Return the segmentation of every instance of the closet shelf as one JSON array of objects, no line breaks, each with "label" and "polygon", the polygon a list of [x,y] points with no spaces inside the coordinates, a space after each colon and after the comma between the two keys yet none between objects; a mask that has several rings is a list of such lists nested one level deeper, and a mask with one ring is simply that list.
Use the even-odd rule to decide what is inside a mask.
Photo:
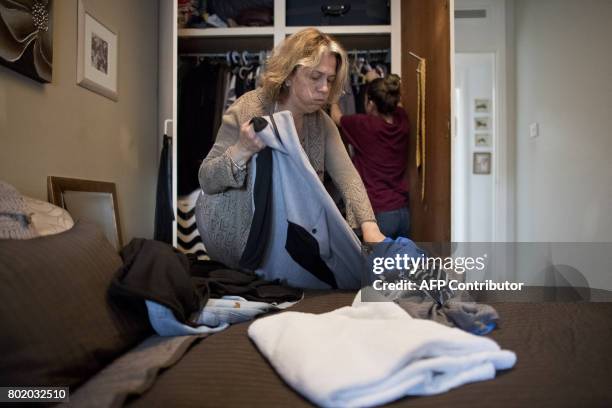
[{"label": "closet shelf", "polygon": [[[265,27],[242,27],[220,28],[187,28],[178,30],[178,36],[182,38],[209,37],[223,37],[246,36],[274,36],[274,26],[267,26]],[[392,30],[391,25],[374,25],[370,26],[319,26],[315,28],[329,34],[341,34],[345,35],[358,34],[390,34]],[[282,30],[288,35],[297,32],[308,27],[296,26],[291,27],[286,27]]]},{"label": "closet shelf", "polygon": [[214,37],[223,37],[246,36],[273,36],[274,32],[274,26],[266,26],[264,27],[242,27],[220,28],[196,28],[178,29],[178,36],[181,38]]},{"label": "closet shelf", "polygon": [[[348,35],[355,34],[387,34],[391,33],[392,29],[390,25],[379,25],[347,26],[342,26],[338,25],[336,26],[316,26],[316,28],[325,33],[330,34],[344,34]],[[284,28],[287,34],[292,34],[308,27],[306,26],[293,26]]]}]

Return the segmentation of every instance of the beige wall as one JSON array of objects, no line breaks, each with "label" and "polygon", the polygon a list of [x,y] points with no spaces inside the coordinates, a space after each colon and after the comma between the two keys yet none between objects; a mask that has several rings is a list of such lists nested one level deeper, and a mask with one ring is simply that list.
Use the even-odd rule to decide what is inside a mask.
[{"label": "beige wall", "polygon": [[54,1],[53,83],[42,85],[0,65],[0,178],[14,185],[24,194],[46,200],[46,176],[51,175],[116,182],[124,242],[136,236],[152,238],[154,217],[157,155],[157,24],[158,2],[145,0],[84,0],[86,10],[110,28],[119,32],[119,101],[115,102],[76,85],[77,49],[77,0]]},{"label": "beige wall", "polygon": [[[612,242],[612,110],[612,55],[610,51],[612,2],[608,0],[538,0],[517,0],[515,4],[516,60],[516,117],[517,241]],[[534,139],[530,138],[529,126],[533,123],[539,123],[540,136]]]}]

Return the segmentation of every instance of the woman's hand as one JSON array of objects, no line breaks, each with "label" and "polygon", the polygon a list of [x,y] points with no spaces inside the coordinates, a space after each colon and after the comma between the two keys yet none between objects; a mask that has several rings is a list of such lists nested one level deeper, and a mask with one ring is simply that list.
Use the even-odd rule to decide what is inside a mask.
[{"label": "woman's hand", "polygon": [[249,120],[248,121],[241,125],[239,138],[237,142],[229,148],[229,153],[233,161],[239,166],[244,166],[252,156],[264,148],[265,144],[255,132]]},{"label": "woman's hand", "polygon": [[361,228],[364,242],[369,243],[377,243],[382,242],[386,238],[381,232],[378,226],[375,222],[367,221],[361,224]]},{"label": "woman's hand", "polygon": [[376,79],[381,77],[379,73],[374,69],[370,69],[365,75],[365,80],[367,84],[375,79]]}]

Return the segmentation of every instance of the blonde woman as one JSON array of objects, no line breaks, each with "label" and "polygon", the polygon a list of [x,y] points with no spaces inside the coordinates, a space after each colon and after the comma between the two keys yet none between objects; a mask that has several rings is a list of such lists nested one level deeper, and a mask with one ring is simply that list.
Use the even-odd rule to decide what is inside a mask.
[{"label": "blonde woman", "polygon": [[265,147],[249,122],[253,117],[270,115],[275,112],[287,110],[291,112],[300,142],[313,168],[322,181],[326,169],[342,194],[346,205],[348,222],[351,227],[360,228],[365,242],[380,242],[385,238],[379,229],[364,186],[343,145],[337,128],[329,116],[321,110],[322,106],[337,101],[347,76],[347,57],[340,45],[330,37],[315,29],[309,28],[294,34],[286,39],[274,49],[267,64],[261,87],[242,96],[226,111],[214,145],[199,169],[199,180],[203,193],[214,200],[199,200],[196,210],[198,228],[210,257],[232,268],[238,268],[241,255],[244,251],[253,217],[252,195],[248,163],[254,155]]}]

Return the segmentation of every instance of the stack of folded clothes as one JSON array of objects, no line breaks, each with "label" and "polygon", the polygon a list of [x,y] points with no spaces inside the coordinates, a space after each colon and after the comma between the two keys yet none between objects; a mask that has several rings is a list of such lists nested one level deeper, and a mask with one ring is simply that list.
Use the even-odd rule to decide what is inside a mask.
[{"label": "stack of folded clothes", "polygon": [[368,407],[382,404],[410,395],[431,395],[445,392],[463,384],[495,378],[496,370],[510,369],[516,363],[516,356],[513,352],[501,349],[495,341],[432,321],[413,318],[394,302],[361,302],[360,292],[352,306],[319,315],[295,312],[285,312],[256,320],[248,329],[249,336],[278,373],[294,389],[316,404],[326,407]]},{"label": "stack of folded clothes", "polygon": [[108,291],[113,296],[121,296],[145,301],[149,320],[152,326],[159,335],[166,336],[212,333],[220,331],[232,324],[249,320],[258,315],[266,312],[286,308],[303,298],[303,290],[289,287],[277,281],[267,281],[250,272],[228,269],[218,262],[197,260],[193,257],[189,258],[167,244],[153,240],[135,239],[120,252],[124,264],[117,272]]}]

